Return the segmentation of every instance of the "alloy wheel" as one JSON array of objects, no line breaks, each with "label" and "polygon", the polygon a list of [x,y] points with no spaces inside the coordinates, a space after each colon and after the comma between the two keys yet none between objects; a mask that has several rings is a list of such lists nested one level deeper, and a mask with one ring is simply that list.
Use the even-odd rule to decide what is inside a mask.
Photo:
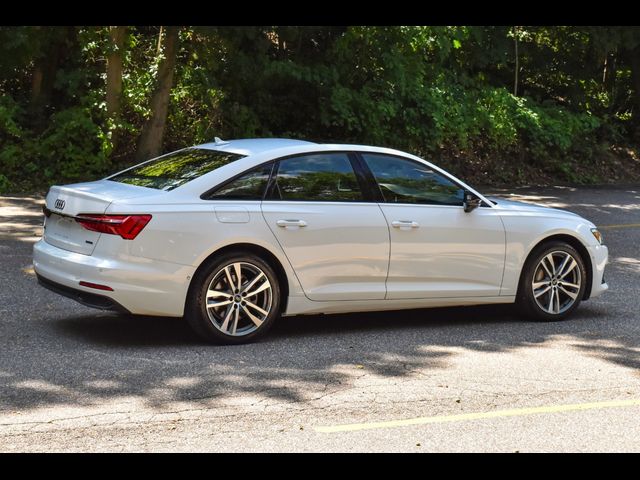
[{"label": "alloy wheel", "polygon": [[227,335],[239,337],[247,335],[257,330],[267,318],[271,310],[273,302],[271,285],[265,273],[260,268],[253,264],[245,262],[234,262],[222,267],[216,272],[208,286],[204,300],[207,313],[212,324],[221,332]]},{"label": "alloy wheel", "polygon": [[539,308],[550,315],[558,315],[567,311],[577,301],[581,288],[582,277],[578,262],[573,255],[567,252],[558,250],[549,253],[542,258],[535,269],[531,286],[534,298]]}]

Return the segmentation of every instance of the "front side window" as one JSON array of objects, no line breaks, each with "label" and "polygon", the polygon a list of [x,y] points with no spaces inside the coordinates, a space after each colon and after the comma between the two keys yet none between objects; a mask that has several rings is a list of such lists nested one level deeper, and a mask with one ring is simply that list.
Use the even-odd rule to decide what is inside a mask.
[{"label": "front side window", "polygon": [[387,203],[407,203],[418,204],[451,205],[462,206],[465,191],[446,177],[421,163],[402,158],[379,154],[363,153],[362,157],[374,176]]},{"label": "front side window", "polygon": [[343,201],[348,202],[365,200],[348,156],[344,153],[319,153],[280,160],[272,192],[272,198],[278,200],[305,201],[329,201],[336,202]]},{"label": "front side window", "polygon": [[269,164],[260,166],[243,174],[239,177],[225,184],[203,198],[210,200],[261,200],[267,185],[273,164]]},{"label": "front side window", "polygon": [[107,179],[112,181],[167,191],[178,187],[190,181],[225,165],[243,157],[244,155],[214,150],[194,148],[190,148],[181,150],[133,167]]}]

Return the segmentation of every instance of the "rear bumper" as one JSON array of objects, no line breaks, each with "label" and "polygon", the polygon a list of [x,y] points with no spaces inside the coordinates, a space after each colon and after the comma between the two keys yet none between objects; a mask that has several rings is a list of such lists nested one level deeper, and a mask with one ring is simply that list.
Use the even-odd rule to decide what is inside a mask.
[{"label": "rear bumper", "polygon": [[86,306],[102,310],[108,310],[126,313],[130,313],[126,308],[119,304],[115,300],[103,295],[98,295],[62,285],[47,279],[39,274],[36,274],[39,285],[49,290],[74,300]]},{"label": "rear bumper", "polygon": [[597,246],[593,246],[587,247],[591,256],[593,277],[591,290],[589,298],[597,297],[609,289],[608,284],[605,282],[604,277],[605,267],[608,262],[608,248],[604,245],[599,245]]},{"label": "rear bumper", "polygon": [[[189,284],[195,270],[193,266],[187,266],[121,254],[114,258],[105,258],[95,253],[90,256],[64,250],[40,240],[34,246],[33,254],[35,271],[44,287],[95,308],[110,309],[114,308],[137,314],[181,317],[184,313],[184,305]],[[102,291],[79,285],[80,280],[110,286],[114,291]]]}]

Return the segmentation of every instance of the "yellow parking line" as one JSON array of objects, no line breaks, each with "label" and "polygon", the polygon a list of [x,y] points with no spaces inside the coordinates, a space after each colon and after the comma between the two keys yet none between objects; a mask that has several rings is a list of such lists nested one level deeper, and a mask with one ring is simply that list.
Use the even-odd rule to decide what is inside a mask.
[{"label": "yellow parking line", "polygon": [[640,399],[630,399],[626,400],[617,400],[589,403],[558,405],[503,410],[452,415],[424,417],[400,420],[331,426],[314,427],[317,432],[326,433],[333,433],[408,426],[487,419],[538,414],[542,414],[610,408],[636,406],[640,406]]},{"label": "yellow parking line", "polygon": [[612,225],[606,225],[600,226],[597,228],[603,229],[607,229],[628,228],[636,228],[640,227],[640,224],[616,224]]}]

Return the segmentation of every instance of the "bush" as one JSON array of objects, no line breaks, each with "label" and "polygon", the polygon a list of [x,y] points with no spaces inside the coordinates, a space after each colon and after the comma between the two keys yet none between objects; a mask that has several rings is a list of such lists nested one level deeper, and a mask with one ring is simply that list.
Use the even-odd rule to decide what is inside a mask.
[{"label": "bush", "polygon": [[22,129],[20,123],[23,112],[19,105],[9,95],[4,95],[0,97],[0,192],[7,192],[12,185],[11,178],[19,177],[20,169],[25,163],[26,159],[24,155],[23,142],[28,141],[29,132]]},{"label": "bush", "polygon": [[108,149],[108,141],[99,127],[94,123],[86,109],[79,107],[74,107],[54,114],[50,117],[49,126],[35,141],[33,147],[33,162],[40,168],[43,175],[46,179],[56,179],[60,178],[66,181],[82,180],[103,174],[108,170],[109,162],[103,150]]},{"label": "bush", "polygon": [[47,187],[50,183],[60,183],[93,179],[107,172],[110,166],[107,155],[110,146],[109,140],[98,125],[93,121],[88,110],[81,107],[72,107],[53,114],[49,117],[46,129],[39,135],[24,126],[28,121],[26,113],[9,97],[5,96],[0,101],[0,191],[6,192],[12,188],[30,190]]},{"label": "bush", "polygon": [[528,98],[518,98],[514,121],[521,134],[523,141],[531,154],[532,160],[542,163],[548,158],[555,159],[561,159],[573,152],[590,157],[593,150],[596,146],[596,137],[593,135],[600,125],[600,120],[586,113],[575,113],[554,105],[536,105]]},{"label": "bush", "polygon": [[8,179],[4,174],[0,174],[0,194],[6,193],[10,190],[11,184]]}]

